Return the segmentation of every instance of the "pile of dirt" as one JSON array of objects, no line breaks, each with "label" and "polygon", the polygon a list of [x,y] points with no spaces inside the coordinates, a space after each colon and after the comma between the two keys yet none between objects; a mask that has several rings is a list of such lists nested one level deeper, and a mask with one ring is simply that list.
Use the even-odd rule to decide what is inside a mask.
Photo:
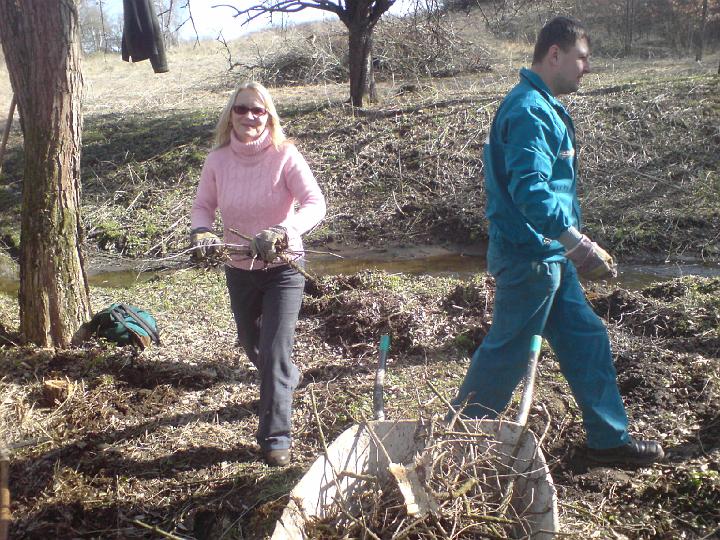
[{"label": "pile of dirt", "polygon": [[318,328],[317,336],[326,343],[340,346],[345,355],[357,355],[357,349],[366,347],[383,334],[393,335],[392,350],[404,355],[415,355],[441,349],[446,346],[448,336],[484,333],[486,329],[493,295],[488,285],[492,280],[476,280],[458,285],[438,298],[438,285],[433,277],[419,277],[410,292],[403,279],[398,279],[383,273],[369,271],[347,276],[321,278],[311,287],[313,297],[304,303],[303,312],[306,316],[321,319],[324,323]]},{"label": "pile of dirt", "polygon": [[679,352],[696,352],[712,356],[720,356],[720,282],[720,278],[709,278],[700,282],[694,278],[681,278],[646,288],[640,293],[617,289],[608,296],[590,297],[594,307],[604,317],[634,335],[654,338],[656,342],[661,342],[667,347]]}]

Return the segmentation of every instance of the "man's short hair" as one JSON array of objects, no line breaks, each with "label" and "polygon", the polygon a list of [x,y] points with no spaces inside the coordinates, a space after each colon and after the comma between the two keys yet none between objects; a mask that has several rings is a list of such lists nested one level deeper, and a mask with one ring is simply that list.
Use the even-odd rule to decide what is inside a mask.
[{"label": "man's short hair", "polygon": [[579,39],[586,39],[589,46],[590,42],[585,26],[577,20],[569,17],[558,16],[549,21],[541,30],[539,34],[535,45],[532,64],[538,64],[543,60],[551,46],[558,45],[564,52],[573,47]]}]

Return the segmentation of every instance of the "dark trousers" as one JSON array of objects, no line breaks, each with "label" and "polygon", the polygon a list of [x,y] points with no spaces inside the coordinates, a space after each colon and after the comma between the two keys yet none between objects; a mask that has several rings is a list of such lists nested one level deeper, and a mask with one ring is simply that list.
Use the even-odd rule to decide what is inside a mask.
[{"label": "dark trousers", "polygon": [[299,382],[300,372],[291,359],[296,324],[301,305],[305,279],[300,273],[288,266],[283,266],[265,270],[250,271],[226,267],[226,280],[239,340],[251,362],[258,368],[260,379],[259,426],[257,433],[257,441],[263,450],[284,449],[289,448],[291,443],[291,425],[293,393]]}]

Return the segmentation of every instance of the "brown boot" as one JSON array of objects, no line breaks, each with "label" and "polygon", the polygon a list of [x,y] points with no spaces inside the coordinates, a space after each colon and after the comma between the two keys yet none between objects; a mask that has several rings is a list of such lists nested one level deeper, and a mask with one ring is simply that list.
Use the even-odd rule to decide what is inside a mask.
[{"label": "brown boot", "polygon": [[290,462],[290,449],[276,449],[274,450],[267,450],[263,452],[263,457],[266,463],[271,466],[287,466]]}]

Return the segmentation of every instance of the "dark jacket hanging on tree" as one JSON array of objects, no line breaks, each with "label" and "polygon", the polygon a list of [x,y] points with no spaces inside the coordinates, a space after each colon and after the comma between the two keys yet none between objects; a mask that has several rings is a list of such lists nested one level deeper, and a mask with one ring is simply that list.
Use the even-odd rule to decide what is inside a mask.
[{"label": "dark jacket hanging on tree", "polygon": [[149,59],[155,73],[169,72],[160,26],[151,0],[123,0],[124,12],[124,23],[122,41],[122,59],[127,62],[131,58],[133,62],[137,62]]}]

